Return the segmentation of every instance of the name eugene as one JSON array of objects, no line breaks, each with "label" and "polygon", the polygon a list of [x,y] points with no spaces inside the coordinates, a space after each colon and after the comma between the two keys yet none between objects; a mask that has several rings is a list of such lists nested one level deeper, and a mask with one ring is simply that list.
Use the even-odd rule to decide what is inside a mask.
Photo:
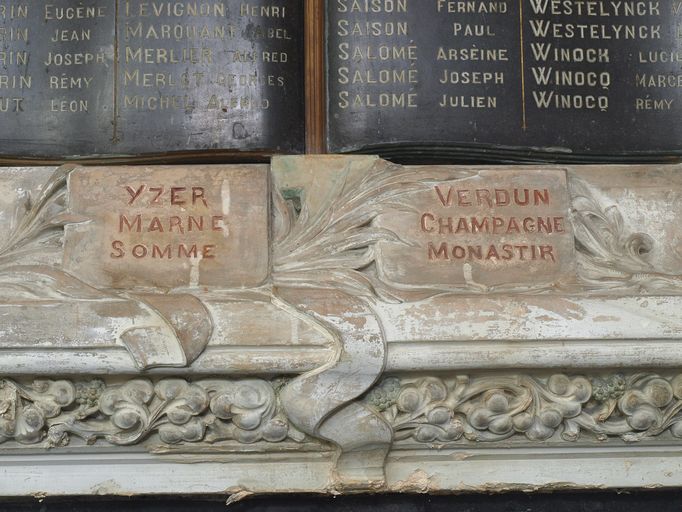
[{"label": "name eugene", "polygon": [[[168,216],[118,213],[117,233],[121,235],[125,233],[144,233],[150,236],[155,234],[196,235],[200,233],[213,233],[220,232],[225,237],[228,232],[223,215],[190,214],[172,215]],[[172,206],[184,212],[186,208],[209,209],[209,204],[203,187],[182,187],[148,186],[144,184],[136,187],[125,186],[128,206],[156,207]],[[112,240],[110,258],[119,259],[129,255],[136,259],[150,258],[155,259],[184,259],[188,258],[211,259],[215,258],[216,245],[192,242],[180,243],[144,243],[126,244],[122,239]]]}]

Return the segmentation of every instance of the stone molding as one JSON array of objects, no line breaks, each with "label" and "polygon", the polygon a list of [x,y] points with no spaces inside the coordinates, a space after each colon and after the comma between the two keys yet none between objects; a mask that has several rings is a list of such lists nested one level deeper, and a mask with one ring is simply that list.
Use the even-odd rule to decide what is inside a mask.
[{"label": "stone molding", "polygon": [[[68,181],[76,173],[87,175],[87,168],[61,167],[45,182],[37,181],[0,206],[6,217],[0,253],[0,315],[7,327],[0,331],[0,358],[5,359],[0,397],[0,453],[24,453],[25,446],[96,451],[107,445],[126,451],[137,444],[155,454],[258,453],[334,453],[328,485],[337,490],[396,489],[386,472],[392,458],[400,451],[551,445],[568,453],[585,442],[625,447],[636,441],[675,445],[682,434],[682,382],[677,372],[682,365],[681,338],[682,255],[675,256],[675,219],[682,220],[676,196],[665,191],[667,177],[676,180],[679,169],[664,166],[653,183],[642,184],[641,169],[546,169],[537,197],[561,196],[552,241],[572,241],[550,255],[562,258],[560,272],[546,272],[533,244],[532,261],[511,266],[486,282],[486,262],[465,263],[456,279],[419,286],[395,279],[406,264],[400,251],[419,251],[423,241],[395,218],[417,219],[435,184],[484,183],[501,178],[525,183],[543,175],[543,168],[401,167],[373,157],[279,157],[272,162],[269,226],[257,229],[271,233],[270,255],[258,254],[258,262],[271,261],[267,281],[250,289],[187,286],[166,290],[147,286],[100,287],[79,276],[77,263],[64,270],[62,248],[65,227],[93,222],[70,209]],[[632,204],[650,204],[652,212],[671,220],[657,232]],[[428,470],[430,456],[414,464],[415,471]],[[227,166],[210,169],[213,177],[231,173]],[[187,168],[182,175],[201,176],[199,169]],[[240,166],[240,176],[248,175],[249,166]],[[145,170],[130,169],[136,180]],[[611,182],[620,171],[624,183]]]}]

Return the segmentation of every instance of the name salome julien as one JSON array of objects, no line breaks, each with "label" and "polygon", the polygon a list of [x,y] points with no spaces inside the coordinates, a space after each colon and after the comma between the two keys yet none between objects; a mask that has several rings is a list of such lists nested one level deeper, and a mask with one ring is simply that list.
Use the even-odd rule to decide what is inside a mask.
[{"label": "name salome julien", "polygon": [[[566,234],[565,221],[564,216],[546,215],[498,215],[444,216],[431,211],[421,213],[419,220],[419,232],[427,236],[456,237],[454,242],[444,241],[435,242],[429,241],[426,246],[427,260],[432,261],[452,261],[475,260],[492,262],[527,261],[542,261],[550,263],[557,263],[558,257],[554,245],[528,242],[506,242],[512,237],[523,240],[532,237],[545,236],[561,236]],[[477,213],[482,209],[490,209],[495,213],[512,207],[516,213],[519,209],[546,208],[552,204],[549,189],[516,188],[508,189],[457,189],[451,186],[436,185],[433,190],[437,208],[475,209]],[[506,243],[496,244],[471,244],[472,238],[483,235],[502,236]]]}]

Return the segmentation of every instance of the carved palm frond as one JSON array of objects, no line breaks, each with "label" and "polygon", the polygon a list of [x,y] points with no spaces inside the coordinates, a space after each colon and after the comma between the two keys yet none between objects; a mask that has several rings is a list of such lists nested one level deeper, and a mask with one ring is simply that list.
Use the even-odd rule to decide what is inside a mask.
[{"label": "carved palm frond", "polygon": [[[377,227],[372,223],[377,216],[388,211],[414,211],[400,200],[403,196],[428,189],[430,178],[415,181],[413,170],[381,161],[377,163],[360,179],[350,180],[350,165],[343,170],[343,178],[335,183],[325,207],[316,212],[311,212],[309,205],[303,197],[299,214],[275,189],[273,202],[278,212],[275,229],[273,280],[275,284],[298,287],[335,288],[357,295],[378,296],[385,300],[396,300],[389,288],[379,281],[371,270],[375,260],[375,247],[378,242],[388,242],[409,244],[392,231]],[[470,176],[472,172],[462,171],[454,176],[450,172],[450,180]]]},{"label": "carved palm frond", "polygon": [[648,259],[655,247],[654,239],[645,233],[627,231],[623,218],[616,205],[603,207],[590,186],[579,178],[572,176],[569,182],[572,200],[572,222],[575,234],[576,255],[580,280],[590,288],[608,289],[623,288],[648,291],[679,290],[682,285],[682,276],[668,274],[657,269]]},{"label": "carved palm frond", "polygon": [[22,201],[18,201],[12,216],[11,224],[12,228],[8,237],[0,243],[0,267],[8,265],[15,265],[20,258],[58,246],[63,235],[63,227],[70,220],[66,210],[66,181],[74,166],[62,166],[55,171],[48,181],[35,201],[27,193]]}]

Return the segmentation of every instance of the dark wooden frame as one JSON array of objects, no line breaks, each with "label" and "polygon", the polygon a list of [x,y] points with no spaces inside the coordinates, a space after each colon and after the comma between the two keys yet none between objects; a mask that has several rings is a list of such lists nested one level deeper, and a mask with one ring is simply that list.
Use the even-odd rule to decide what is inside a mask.
[{"label": "dark wooden frame", "polygon": [[306,108],[305,112],[306,128],[306,153],[318,154],[326,152],[325,119],[326,104],[325,55],[326,42],[325,33],[325,0],[305,0],[305,35],[304,39],[305,51],[305,94]]}]

